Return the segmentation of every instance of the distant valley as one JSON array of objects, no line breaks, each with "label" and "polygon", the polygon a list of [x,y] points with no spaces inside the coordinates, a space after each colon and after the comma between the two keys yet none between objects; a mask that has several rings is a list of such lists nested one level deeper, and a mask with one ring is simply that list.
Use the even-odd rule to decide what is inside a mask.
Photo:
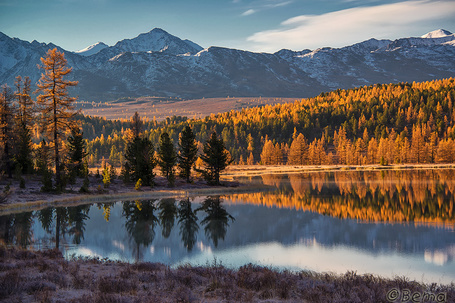
[{"label": "distant valley", "polygon": [[125,98],[119,99],[113,102],[96,102],[76,101],[76,107],[85,115],[104,117],[107,119],[130,119],[136,111],[145,119],[161,121],[171,116],[182,116],[190,118],[202,118],[214,114],[228,112],[232,110],[239,110],[259,106],[280,104],[295,101],[294,98],[240,97],[210,98],[186,100],[178,98],[141,97],[137,98]]}]

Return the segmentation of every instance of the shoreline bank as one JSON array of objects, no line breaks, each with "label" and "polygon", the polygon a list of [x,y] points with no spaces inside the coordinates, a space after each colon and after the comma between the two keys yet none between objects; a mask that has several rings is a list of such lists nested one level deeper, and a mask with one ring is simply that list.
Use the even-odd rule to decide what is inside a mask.
[{"label": "shoreline bank", "polygon": [[455,169],[455,164],[417,164],[407,165],[391,165],[387,166],[375,165],[357,166],[349,165],[293,166],[283,165],[231,165],[221,175],[223,186],[210,186],[199,179],[189,185],[180,179],[174,187],[167,187],[164,178],[156,176],[156,187],[145,187],[139,191],[135,190],[133,185],[125,185],[118,179],[114,180],[108,188],[104,188],[101,179],[91,176],[90,181],[90,193],[82,194],[73,189],[79,189],[83,180],[78,180],[70,189],[61,194],[45,193],[40,191],[41,183],[38,176],[29,176],[26,180],[26,189],[21,189],[18,180],[0,180],[0,189],[4,189],[6,185],[12,183],[10,193],[5,203],[0,204],[0,214],[7,214],[39,209],[52,206],[73,206],[101,202],[113,202],[124,199],[139,199],[175,197],[179,198],[192,197],[200,195],[220,195],[224,194],[260,191],[271,189],[266,185],[249,185],[233,180],[240,177],[254,177],[269,174],[287,174],[347,171],[419,170],[442,169]]},{"label": "shoreline bank", "polygon": [[295,165],[230,165],[223,174],[223,178],[228,178],[244,176],[258,176],[264,174],[272,174],[270,173],[278,174],[301,173],[328,172],[345,171],[380,171],[391,170],[395,171],[400,170],[420,170],[443,169],[455,169],[455,164],[396,164],[392,165],[301,165],[303,166]]},{"label": "shoreline bank", "polygon": [[249,264],[244,265],[238,269],[230,269],[216,263],[202,267],[186,265],[174,268],[158,263],[127,263],[84,258],[65,260],[59,250],[32,251],[0,246],[0,302],[20,301],[25,302],[82,302],[263,302],[401,302],[405,296],[415,294],[435,299],[424,302],[455,302],[455,285],[425,284],[410,280],[405,277],[397,277],[389,279],[369,274],[361,275],[351,271],[339,275],[328,273],[278,271],[270,268]]},{"label": "shoreline bank", "polygon": [[107,203],[125,200],[137,200],[165,198],[176,198],[181,199],[198,196],[220,195],[238,193],[258,192],[270,189],[269,186],[250,185],[228,182],[223,186],[186,186],[183,188],[166,188],[160,187],[137,191],[132,188],[124,188],[121,192],[105,193],[100,194],[95,192],[91,194],[70,193],[54,194],[42,194],[40,199],[33,201],[23,201],[23,197],[19,194],[14,195],[20,199],[14,201],[14,197],[7,203],[0,205],[0,215],[5,215],[29,211],[33,211],[43,209],[49,207],[66,207],[97,203]]}]

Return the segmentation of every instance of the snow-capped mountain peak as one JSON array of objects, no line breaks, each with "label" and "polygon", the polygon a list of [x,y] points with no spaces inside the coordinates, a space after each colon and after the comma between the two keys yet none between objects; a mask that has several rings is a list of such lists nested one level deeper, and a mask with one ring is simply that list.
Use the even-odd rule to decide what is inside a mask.
[{"label": "snow-capped mountain peak", "polygon": [[[381,83],[422,81],[452,77],[455,73],[455,35],[442,30],[429,33],[426,38],[414,37],[391,40],[382,40],[372,39],[341,48],[323,48],[312,51],[308,50],[296,51],[284,49],[273,54],[251,52],[218,47],[210,47],[203,50],[199,45],[187,40],[183,40],[160,29],[155,29],[149,32],[141,34],[134,38],[120,41],[113,46],[103,48],[99,52],[89,56],[84,51],[96,51],[96,47],[104,47],[101,42],[78,53],[69,52],[65,54],[69,64],[73,69],[72,77],[80,82],[74,92],[82,100],[108,101],[123,97],[156,96],[178,96],[184,98],[192,98],[230,96],[273,96],[301,98],[317,95],[324,91]],[[13,87],[16,75],[29,76],[34,84],[42,73],[36,67],[49,48],[55,48],[53,44],[23,41],[0,33],[0,84],[6,83]]]},{"label": "snow-capped mountain peak", "polygon": [[452,35],[452,33],[446,30],[442,29],[438,29],[428,33],[420,37],[423,38],[440,38],[445,37],[451,35]]},{"label": "snow-capped mountain peak", "polygon": [[102,42],[98,42],[83,49],[75,52],[76,53],[80,55],[86,56],[90,56],[97,53],[103,49],[108,47],[109,46]]},{"label": "snow-capped mountain peak", "polygon": [[143,33],[134,38],[121,40],[115,44],[114,48],[122,52],[163,52],[173,54],[196,53],[203,48],[195,43],[188,40],[184,40],[172,35],[160,28],[155,28],[146,33]]}]

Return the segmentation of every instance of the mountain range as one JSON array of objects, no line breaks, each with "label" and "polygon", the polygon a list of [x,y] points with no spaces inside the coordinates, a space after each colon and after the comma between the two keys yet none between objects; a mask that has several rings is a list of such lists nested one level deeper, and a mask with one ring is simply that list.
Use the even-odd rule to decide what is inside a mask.
[{"label": "mountain range", "polygon": [[372,39],[342,48],[321,48],[314,50],[295,51],[284,49],[274,53],[259,53],[213,46],[205,49],[192,41],[181,39],[157,28],[131,39],[123,39],[111,47],[101,42],[76,52],[67,51],[51,43],[28,42],[0,33],[0,83],[12,86],[17,75],[29,76],[34,84],[39,79],[41,72],[37,67],[47,50],[56,47],[63,52],[73,70],[71,78],[79,81],[79,85],[71,92],[81,100],[90,101],[107,101],[125,97],[154,96],[179,97],[188,99],[205,97],[247,96],[290,97],[297,98],[314,96],[330,90],[382,83],[424,81],[455,76],[455,35],[442,29],[431,32],[420,37],[403,38],[395,40],[380,40]]}]

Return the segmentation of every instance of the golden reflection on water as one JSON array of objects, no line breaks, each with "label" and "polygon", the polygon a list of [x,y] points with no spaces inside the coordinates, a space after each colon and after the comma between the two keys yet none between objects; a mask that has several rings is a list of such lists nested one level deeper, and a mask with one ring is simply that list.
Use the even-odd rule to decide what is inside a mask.
[{"label": "golden reflection on water", "polygon": [[226,197],[236,204],[253,204],[315,212],[340,218],[347,218],[370,222],[413,222],[417,224],[434,225],[451,229],[455,229],[454,199],[455,189],[455,169],[441,169],[439,170],[402,170],[318,172],[283,175],[276,174],[262,176],[262,183],[277,187],[276,191],[256,193],[236,194]]}]

